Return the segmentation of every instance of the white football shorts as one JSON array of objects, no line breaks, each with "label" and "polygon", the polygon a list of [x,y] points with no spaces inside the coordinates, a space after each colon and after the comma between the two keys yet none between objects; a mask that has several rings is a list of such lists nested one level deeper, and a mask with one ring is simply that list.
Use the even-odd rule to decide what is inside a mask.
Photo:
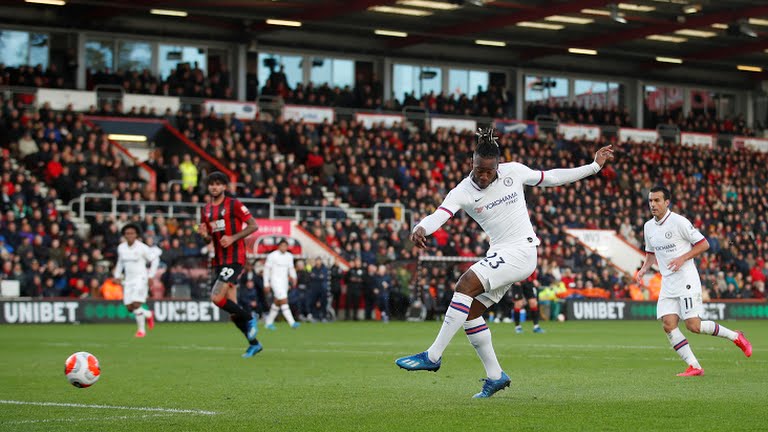
[{"label": "white football shorts", "polygon": [[535,245],[523,245],[518,247],[492,248],[488,251],[485,258],[472,265],[470,269],[477,275],[486,291],[475,298],[488,308],[499,302],[510,288],[512,284],[526,279],[535,271],[537,264],[537,249]]},{"label": "white football shorts", "polygon": [[662,280],[662,288],[660,296],[657,303],[657,320],[666,315],[670,315],[675,314],[684,320],[699,317],[703,312],[703,307],[701,283],[698,277],[687,281],[685,286],[685,290],[681,296],[671,296],[665,295],[665,290]]},{"label": "white football shorts", "polygon": [[145,303],[148,293],[148,279],[136,279],[134,280],[125,280],[123,283],[123,301],[125,305],[137,302],[140,303]]},{"label": "white football shorts", "polygon": [[287,299],[288,293],[288,279],[282,280],[276,280],[272,279],[271,282],[271,288],[273,295],[276,300],[282,300]]}]

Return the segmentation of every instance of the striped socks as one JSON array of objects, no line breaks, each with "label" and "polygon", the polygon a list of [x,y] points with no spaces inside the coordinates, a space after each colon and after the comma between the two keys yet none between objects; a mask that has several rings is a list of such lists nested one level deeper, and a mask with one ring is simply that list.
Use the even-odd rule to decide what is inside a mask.
[{"label": "striped socks", "polygon": [[469,340],[475,349],[485,368],[488,378],[495,380],[500,379],[502,371],[494,350],[492,343],[492,338],[491,333],[483,317],[479,317],[470,321],[466,321],[463,326]]},{"label": "striped socks", "polygon": [[456,292],[453,296],[452,300],[446,312],[443,324],[438,335],[430,348],[427,350],[429,359],[434,362],[438,361],[441,358],[444,351],[454,335],[460,329],[467,319],[473,299],[472,297]]},{"label": "striped socks", "polygon": [[726,338],[732,341],[736,340],[738,337],[737,333],[713,321],[703,321],[702,319],[700,326],[700,334],[705,334],[719,337]]},{"label": "striped socks", "polygon": [[681,359],[694,368],[701,369],[701,367],[690,347],[687,340],[678,327],[673,330],[673,331],[667,334],[668,339],[673,348],[681,358]]}]

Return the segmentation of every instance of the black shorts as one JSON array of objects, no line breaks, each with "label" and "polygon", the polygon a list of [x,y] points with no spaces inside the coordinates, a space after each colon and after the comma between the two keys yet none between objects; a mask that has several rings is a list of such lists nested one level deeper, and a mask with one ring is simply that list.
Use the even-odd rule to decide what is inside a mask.
[{"label": "black shorts", "polygon": [[514,284],[512,288],[514,301],[518,301],[524,298],[528,300],[533,299],[537,299],[538,295],[538,290],[531,282],[525,282],[521,284]]},{"label": "black shorts", "polygon": [[234,263],[236,264],[230,264],[215,266],[213,270],[213,274],[215,278],[214,285],[219,281],[232,284],[237,284],[238,279],[243,269],[243,265]]}]

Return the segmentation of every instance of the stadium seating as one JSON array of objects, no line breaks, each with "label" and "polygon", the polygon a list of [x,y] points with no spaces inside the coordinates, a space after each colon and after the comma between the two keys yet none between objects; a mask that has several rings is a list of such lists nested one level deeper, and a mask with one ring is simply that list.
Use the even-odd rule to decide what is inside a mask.
[{"label": "stadium seating", "polygon": [[[708,150],[647,143],[618,145],[617,160],[597,176],[567,187],[528,190],[527,200],[542,243],[539,278],[542,283],[567,282],[567,288],[601,287],[615,296],[628,297],[631,281],[614,273],[599,256],[590,253],[563,234],[563,227],[607,228],[616,230],[630,242],[640,248],[642,224],[648,217],[645,200],[649,188],[656,183],[674,185],[675,209],[689,216],[714,245],[701,259],[702,275],[710,296],[762,297],[764,287],[768,233],[765,199],[756,191],[767,182],[760,168],[767,165],[766,155],[727,148]],[[401,203],[414,212],[416,221],[435,209],[446,192],[466,175],[474,134],[449,131],[430,132],[408,129],[366,129],[354,122],[340,121],[326,126],[277,121],[245,122],[230,118],[196,117],[181,113],[174,121],[184,134],[239,175],[238,196],[268,198],[285,205],[329,206],[323,187],[353,207],[367,208],[378,202]],[[121,198],[128,200],[190,201],[200,198],[197,192],[161,182],[156,192],[148,191],[131,168],[124,167],[103,136],[84,127],[78,113],[55,113],[45,108],[27,115],[5,102],[2,122],[12,138],[6,158],[12,156],[35,177],[43,179],[53,195],[67,201],[83,192],[122,190]],[[406,241],[410,226],[395,223],[385,211],[378,226],[369,222],[304,220],[303,225],[343,257],[363,256],[365,263],[376,264],[413,259],[417,254]],[[570,141],[554,135],[541,140],[511,133],[501,138],[504,160],[519,160],[538,170],[589,163],[601,142]],[[141,222],[169,259],[200,255],[201,241],[191,231],[191,221],[173,221],[151,216]],[[476,256],[487,248],[487,238],[467,216],[457,216],[432,237],[433,244],[443,255]],[[131,218],[124,216],[112,221],[109,217],[92,224],[97,234],[73,240],[88,256],[95,247],[108,257],[115,249],[114,231]],[[153,168],[164,172],[164,181],[179,179],[178,161],[157,159]],[[448,287],[456,274],[443,272],[446,280],[431,283]],[[13,171],[8,178],[12,188],[23,188]],[[13,192],[9,194],[5,211],[15,201]],[[6,215],[2,229],[9,229]],[[758,174],[741,178],[743,172]],[[29,204],[27,195],[21,204]]]}]

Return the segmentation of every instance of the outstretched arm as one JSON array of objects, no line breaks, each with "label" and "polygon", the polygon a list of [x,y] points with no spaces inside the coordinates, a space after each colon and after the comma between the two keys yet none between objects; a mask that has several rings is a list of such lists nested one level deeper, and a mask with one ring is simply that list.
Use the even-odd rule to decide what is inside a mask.
[{"label": "outstretched arm", "polygon": [[452,215],[447,210],[442,207],[440,207],[432,214],[421,220],[413,230],[410,239],[418,248],[426,248],[426,237],[439,229],[445,222],[449,220]]},{"label": "outstretched arm", "polygon": [[413,230],[410,239],[418,248],[426,248],[426,237],[436,231],[456,213],[469,198],[466,193],[462,190],[454,188],[446,197],[441,205],[435,212],[421,220]]},{"label": "outstretched arm", "polygon": [[610,145],[599,149],[596,153],[594,163],[573,168],[567,168],[555,169],[541,172],[541,176],[535,186],[547,187],[550,186],[558,186],[572,183],[597,173],[604,165],[607,161],[613,159],[613,149]]}]

